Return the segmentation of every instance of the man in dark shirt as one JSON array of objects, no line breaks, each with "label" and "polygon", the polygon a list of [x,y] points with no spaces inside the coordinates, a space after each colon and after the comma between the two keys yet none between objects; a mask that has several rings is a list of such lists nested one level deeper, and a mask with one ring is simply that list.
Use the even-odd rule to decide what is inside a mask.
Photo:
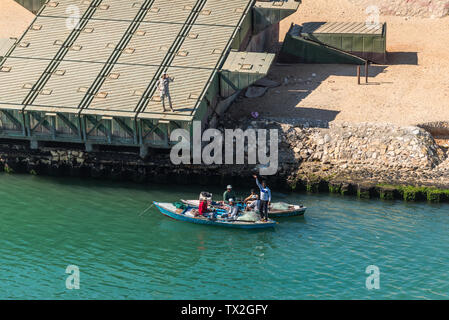
[{"label": "man in dark shirt", "polygon": [[223,202],[225,203],[229,202],[229,199],[235,199],[236,197],[231,185],[228,185],[226,190],[223,195]]}]

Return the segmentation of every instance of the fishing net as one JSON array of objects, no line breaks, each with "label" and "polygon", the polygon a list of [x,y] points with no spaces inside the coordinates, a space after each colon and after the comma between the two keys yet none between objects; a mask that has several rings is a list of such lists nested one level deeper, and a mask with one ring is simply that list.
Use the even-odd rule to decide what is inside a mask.
[{"label": "fishing net", "polygon": [[280,203],[274,203],[271,205],[271,209],[274,210],[288,210],[290,209],[290,205],[286,203],[282,202],[278,202]]},{"label": "fishing net", "polygon": [[172,204],[178,209],[180,209],[185,210],[187,207],[188,206],[181,202],[176,202]]},{"label": "fishing net", "polygon": [[242,215],[237,218],[237,220],[242,221],[253,221],[255,222],[260,220],[261,219],[260,215],[256,213],[253,211],[249,211],[242,214]]}]

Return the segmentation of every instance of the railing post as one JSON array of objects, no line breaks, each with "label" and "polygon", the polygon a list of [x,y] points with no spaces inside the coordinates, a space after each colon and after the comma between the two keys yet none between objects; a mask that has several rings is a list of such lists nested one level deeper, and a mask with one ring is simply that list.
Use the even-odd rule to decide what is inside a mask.
[{"label": "railing post", "polygon": [[357,67],[357,77],[358,85],[362,84],[361,83],[361,67],[359,64]]},{"label": "railing post", "polygon": [[365,77],[366,83],[368,83],[369,71],[369,63],[370,62],[366,61],[365,66]]}]

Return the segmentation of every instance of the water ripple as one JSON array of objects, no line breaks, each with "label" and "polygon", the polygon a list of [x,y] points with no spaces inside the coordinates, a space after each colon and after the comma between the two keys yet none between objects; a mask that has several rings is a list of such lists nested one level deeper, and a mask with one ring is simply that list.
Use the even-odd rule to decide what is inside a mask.
[{"label": "water ripple", "polygon": [[[3,200],[0,212],[0,298],[11,299],[278,299],[449,299],[449,280],[445,273],[449,261],[449,209],[448,205],[405,204],[400,202],[363,201],[350,198],[328,196],[284,195],[282,201],[303,202],[310,208],[305,217],[283,219],[274,231],[247,231],[210,228],[173,221],[161,215],[154,208],[141,215],[152,200],[169,201],[185,197],[196,197],[201,188],[174,186],[142,186],[104,182],[1,175],[0,194]],[[70,263],[79,266],[81,274],[81,289],[69,291],[65,287],[65,269]],[[379,266],[381,274],[381,290],[367,290],[365,268],[370,265]],[[218,194],[221,190],[211,190]]]}]

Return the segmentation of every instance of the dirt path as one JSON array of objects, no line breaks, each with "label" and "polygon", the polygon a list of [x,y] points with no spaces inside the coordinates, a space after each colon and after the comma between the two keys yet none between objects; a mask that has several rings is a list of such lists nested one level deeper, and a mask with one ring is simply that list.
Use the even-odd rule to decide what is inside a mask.
[{"label": "dirt path", "polygon": [[[231,111],[234,117],[248,116],[252,111],[257,111],[263,116],[279,118],[305,118],[332,121],[371,122],[385,122],[403,125],[411,125],[434,121],[449,121],[449,17],[438,19],[408,18],[401,17],[381,16],[381,21],[388,22],[388,36],[389,66],[371,66],[370,85],[357,85],[355,65],[320,65],[304,64],[283,66],[277,65],[272,68],[269,78],[285,83],[287,79],[288,84],[271,90],[264,97],[252,99],[244,99],[233,106]],[[304,0],[298,12],[281,24],[281,39],[286,34],[292,22],[299,24],[312,21],[366,21],[365,8],[355,6],[347,0]]]}]

